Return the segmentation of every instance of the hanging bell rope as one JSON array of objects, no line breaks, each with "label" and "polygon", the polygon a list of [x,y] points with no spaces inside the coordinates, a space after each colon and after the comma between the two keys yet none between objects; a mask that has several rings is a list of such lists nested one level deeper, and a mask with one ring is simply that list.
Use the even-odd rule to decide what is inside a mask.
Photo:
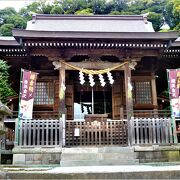
[{"label": "hanging bell rope", "polygon": [[75,66],[63,61],[62,63],[74,69],[82,72],[86,74],[88,74],[95,75],[108,73],[108,72],[116,69],[122,66],[123,66],[129,62],[125,62],[110,68],[105,69],[101,70],[92,70],[80,68],[76,66]]}]

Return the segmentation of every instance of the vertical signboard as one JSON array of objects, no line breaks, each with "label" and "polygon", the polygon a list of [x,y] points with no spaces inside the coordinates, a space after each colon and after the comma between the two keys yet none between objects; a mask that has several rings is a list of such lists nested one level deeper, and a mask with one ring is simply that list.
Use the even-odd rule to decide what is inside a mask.
[{"label": "vertical signboard", "polygon": [[169,84],[169,90],[171,106],[171,116],[177,118],[179,118],[180,116],[180,70],[178,69],[174,69],[176,70],[168,70]]},{"label": "vertical signboard", "polygon": [[22,69],[21,72],[21,80],[20,97],[19,115],[20,120],[21,119],[32,119],[33,105],[35,89],[36,85],[37,73],[30,71]]}]

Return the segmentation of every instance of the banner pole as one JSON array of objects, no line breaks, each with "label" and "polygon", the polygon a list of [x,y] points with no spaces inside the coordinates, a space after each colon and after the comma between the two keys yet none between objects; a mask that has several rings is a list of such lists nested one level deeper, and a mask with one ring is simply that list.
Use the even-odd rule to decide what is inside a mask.
[{"label": "banner pole", "polygon": [[20,100],[21,101],[22,87],[22,74],[23,70],[21,67],[20,80],[20,84],[19,97],[18,112],[18,118],[16,118],[16,122],[15,137],[15,145],[18,146],[19,144],[19,131],[20,117],[20,102],[21,104]]},{"label": "banner pole", "polygon": [[173,131],[173,137],[174,143],[178,143],[176,131],[176,127],[175,118],[173,114],[172,105],[172,100],[170,92],[170,84],[169,71],[171,70],[167,69],[167,76],[168,88],[170,104],[171,119],[171,124]]}]

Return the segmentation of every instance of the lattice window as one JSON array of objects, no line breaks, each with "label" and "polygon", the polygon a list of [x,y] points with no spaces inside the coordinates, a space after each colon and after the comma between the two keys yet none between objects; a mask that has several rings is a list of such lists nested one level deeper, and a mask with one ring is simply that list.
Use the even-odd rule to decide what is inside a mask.
[{"label": "lattice window", "polygon": [[50,105],[54,104],[54,83],[52,82],[37,82],[36,85],[36,90],[34,102],[35,105]]},{"label": "lattice window", "polygon": [[133,103],[136,104],[151,104],[152,102],[151,88],[151,84],[150,81],[141,82],[139,81],[135,81],[137,82],[133,82]]}]

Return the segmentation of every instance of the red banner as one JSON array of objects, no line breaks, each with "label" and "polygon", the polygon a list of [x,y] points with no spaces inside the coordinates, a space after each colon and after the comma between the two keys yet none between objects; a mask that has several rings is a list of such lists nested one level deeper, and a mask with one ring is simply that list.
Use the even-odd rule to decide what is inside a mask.
[{"label": "red banner", "polygon": [[169,70],[169,86],[170,96],[171,106],[172,112],[172,116],[176,117],[180,117],[180,70]]},{"label": "red banner", "polygon": [[20,99],[19,116],[22,119],[32,119],[33,106],[34,96],[35,89],[36,85],[37,73],[31,71],[23,70],[22,71],[22,79],[21,90],[20,95],[21,93]]}]

